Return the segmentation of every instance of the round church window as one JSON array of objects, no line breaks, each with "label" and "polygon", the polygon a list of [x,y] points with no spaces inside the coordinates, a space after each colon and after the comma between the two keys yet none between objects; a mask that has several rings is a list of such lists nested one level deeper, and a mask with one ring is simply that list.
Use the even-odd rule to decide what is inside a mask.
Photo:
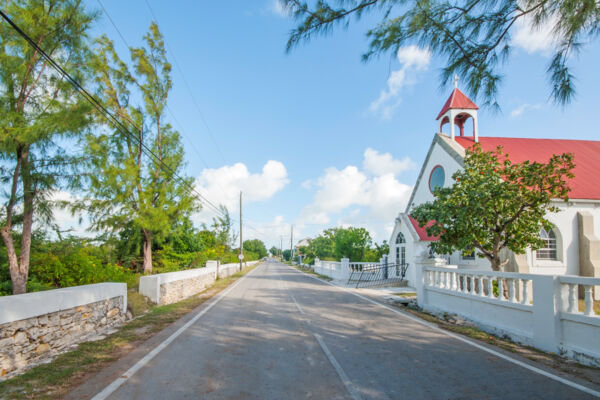
[{"label": "round church window", "polygon": [[429,181],[429,187],[431,192],[433,193],[435,188],[438,187],[443,187],[445,179],[445,174],[444,170],[442,166],[438,165],[439,166],[434,167],[431,173]]}]

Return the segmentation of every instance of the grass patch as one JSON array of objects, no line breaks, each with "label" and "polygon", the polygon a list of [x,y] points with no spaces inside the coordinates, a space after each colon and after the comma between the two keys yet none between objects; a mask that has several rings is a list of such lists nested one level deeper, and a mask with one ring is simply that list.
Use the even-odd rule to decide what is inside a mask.
[{"label": "grass patch", "polygon": [[135,317],[145,314],[151,310],[154,306],[153,304],[148,302],[145,297],[135,290],[128,290],[127,297],[127,308],[132,314]]},{"label": "grass patch", "polygon": [[321,279],[327,281],[332,281],[332,278],[328,277],[328,276],[317,273],[311,268],[310,267],[306,267],[295,264],[291,266],[303,272],[316,276]]},{"label": "grass patch", "polygon": [[[595,316],[596,315],[600,315],[600,301],[596,300],[595,299],[593,308]],[[585,310],[585,300],[581,299],[580,299],[578,303],[578,309],[580,312],[584,312]]]},{"label": "grass patch", "polygon": [[[57,356],[52,362],[35,367],[20,375],[0,383],[0,399],[45,399],[60,398],[83,382],[89,377],[130,352],[144,341],[190,312],[198,306],[224,289],[236,280],[258,266],[254,265],[227,278],[217,280],[212,286],[199,294],[177,303],[161,306],[150,306],[146,313],[120,327],[117,332],[99,341],[80,343],[76,349]],[[141,295],[128,293],[128,305],[143,313],[144,308],[142,301],[147,304]]]},{"label": "grass patch", "polygon": [[405,298],[409,298],[416,297],[416,293],[414,292],[402,292],[400,293],[395,293],[395,296],[403,297]]}]

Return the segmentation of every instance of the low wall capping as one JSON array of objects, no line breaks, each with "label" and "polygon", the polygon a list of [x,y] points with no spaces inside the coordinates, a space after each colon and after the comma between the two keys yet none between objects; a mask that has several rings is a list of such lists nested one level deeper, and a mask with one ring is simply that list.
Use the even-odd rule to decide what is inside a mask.
[{"label": "low wall capping", "polygon": [[[207,261],[206,267],[161,274],[141,276],[139,286],[139,293],[145,296],[154,303],[163,305],[177,302],[194,295],[202,291],[215,282],[217,278],[224,278],[233,275],[239,271],[239,263],[233,263],[220,265],[217,261]],[[256,265],[259,261],[252,261],[250,262],[244,262],[245,266]]]},{"label": "low wall capping", "polygon": [[24,294],[0,297],[0,325],[10,322],[21,320],[93,303],[110,298],[122,296],[124,298],[122,312],[125,313],[127,305],[127,287],[125,283],[99,283],[97,284],[85,285]]},{"label": "low wall capping", "polygon": [[[600,316],[594,314],[594,299],[592,293],[592,288],[600,286],[600,278],[556,275],[522,274],[433,267],[429,261],[424,259],[417,266],[417,275],[416,284],[418,305],[424,310],[439,313],[447,312],[455,314],[478,325],[484,331],[502,333],[517,341],[551,352],[570,357],[584,364],[600,367],[600,354],[598,345],[600,336]],[[584,293],[584,312],[579,312],[579,291]]]},{"label": "low wall capping", "polygon": [[127,319],[127,288],[125,283],[101,283],[11,296],[0,297],[0,380],[14,376],[31,367],[46,361],[77,344],[95,337],[99,338],[111,328],[119,325]]}]

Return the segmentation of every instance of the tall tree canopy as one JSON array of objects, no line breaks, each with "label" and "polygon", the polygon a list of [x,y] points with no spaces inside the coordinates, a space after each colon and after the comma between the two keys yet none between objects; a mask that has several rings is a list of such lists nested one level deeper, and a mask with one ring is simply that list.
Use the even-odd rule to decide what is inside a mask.
[{"label": "tall tree canopy", "polygon": [[551,200],[558,199],[568,200],[569,187],[565,179],[574,177],[571,171],[574,167],[572,154],[553,155],[547,163],[526,162],[513,164],[501,147],[492,152],[484,152],[478,144],[472,150],[468,150],[464,162],[464,169],[458,171],[452,175],[455,182],[451,187],[436,188],[434,192],[435,201],[420,204],[411,211],[411,215],[418,221],[420,226],[427,226],[432,220],[434,224],[426,228],[429,236],[439,236],[439,241],[432,242],[431,247],[437,254],[450,254],[458,250],[466,254],[478,249],[478,256],[488,258],[493,270],[499,271],[508,260],[501,260],[500,253],[502,249],[506,248],[517,254],[522,254],[529,245],[534,249],[543,247],[543,243],[539,236],[540,228],[551,229],[553,225],[545,218],[546,212],[557,212],[558,208],[552,206]]},{"label": "tall tree canopy", "polygon": [[309,40],[313,35],[328,33],[337,25],[347,26],[353,16],[359,19],[365,14],[374,13],[381,16],[381,21],[366,33],[371,43],[363,58],[367,60],[387,52],[395,52],[402,46],[415,43],[428,48],[446,61],[441,74],[441,83],[445,85],[454,74],[461,76],[471,94],[483,101],[485,105],[497,106],[498,86],[502,78],[500,68],[510,56],[512,34],[518,21],[530,25],[535,29],[551,23],[555,42],[554,54],[547,68],[551,89],[551,97],[558,103],[564,105],[570,102],[575,92],[574,79],[568,64],[570,59],[577,54],[583,43],[596,37],[600,31],[600,8],[596,0],[384,0],[347,0],[306,2],[301,0],[281,0],[300,23],[291,32],[287,45],[288,51],[303,41]]},{"label": "tall tree canopy", "polygon": [[[68,143],[67,139],[78,136],[91,123],[88,115],[90,108],[67,81],[48,65],[47,61],[6,22],[2,21],[0,25],[0,175],[3,183],[8,189],[3,196],[3,209],[0,215],[0,231],[7,253],[14,294],[24,293],[29,272],[30,254],[34,213],[41,217],[50,218],[52,208],[51,195],[63,184],[67,185],[76,159],[60,144]],[[69,0],[15,0],[3,2],[3,11],[40,47],[78,81],[84,82],[89,72],[86,67],[88,55],[87,33],[96,15],[85,10],[81,1]],[[17,225],[21,227],[20,244],[15,242],[15,229]]]},{"label": "tall tree canopy", "polygon": [[[145,273],[152,273],[152,241],[162,241],[167,237],[177,218],[186,217],[199,206],[190,189],[193,182],[191,178],[179,178],[184,165],[184,153],[179,134],[165,121],[164,112],[172,84],[170,76],[171,66],[166,57],[163,38],[156,24],[152,23],[148,32],[144,37],[144,47],[130,49],[133,71],[118,56],[111,41],[103,36],[98,41],[94,61],[99,96],[107,107],[130,128],[129,132],[101,125],[99,133],[91,134],[87,136],[86,151],[89,157],[89,167],[95,172],[89,175],[89,192],[80,207],[90,212],[93,228],[120,231],[131,224],[140,231],[143,243],[143,269]],[[131,98],[142,98],[142,105],[135,105]],[[145,148],[149,148],[154,156],[144,156]]]}]

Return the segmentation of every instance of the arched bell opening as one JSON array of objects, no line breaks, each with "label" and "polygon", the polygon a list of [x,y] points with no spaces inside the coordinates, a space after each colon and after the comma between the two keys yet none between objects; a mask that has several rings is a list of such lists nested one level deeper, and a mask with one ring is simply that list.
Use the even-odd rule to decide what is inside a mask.
[{"label": "arched bell opening", "polygon": [[[443,117],[440,123],[440,126],[439,131],[442,133],[446,133],[443,130],[444,125],[448,124],[450,121],[449,117],[448,116],[444,116],[446,117]],[[448,135],[449,133],[449,132],[447,133]]]},{"label": "arched bell opening", "polygon": [[475,121],[472,115],[464,112],[459,114],[454,118],[454,122],[455,126],[459,128],[459,134],[462,138],[464,135],[464,129],[466,121],[471,117],[473,129],[472,131],[474,137],[475,135]]}]

